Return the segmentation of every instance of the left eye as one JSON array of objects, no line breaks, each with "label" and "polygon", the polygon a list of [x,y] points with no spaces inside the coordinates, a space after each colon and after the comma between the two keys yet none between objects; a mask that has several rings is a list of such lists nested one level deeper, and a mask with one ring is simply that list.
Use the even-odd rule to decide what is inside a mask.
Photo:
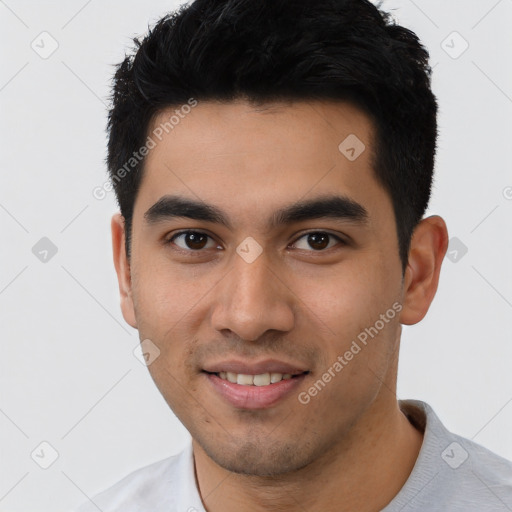
[{"label": "left eye", "polygon": [[[306,244],[313,248],[315,251],[319,251],[333,247],[329,245],[329,238],[335,239],[343,245],[345,243],[342,239],[337,236],[330,233],[324,232],[309,232],[299,237],[298,241],[306,237]],[[298,249],[308,249],[303,247]],[[293,245],[297,245],[296,241]]]}]

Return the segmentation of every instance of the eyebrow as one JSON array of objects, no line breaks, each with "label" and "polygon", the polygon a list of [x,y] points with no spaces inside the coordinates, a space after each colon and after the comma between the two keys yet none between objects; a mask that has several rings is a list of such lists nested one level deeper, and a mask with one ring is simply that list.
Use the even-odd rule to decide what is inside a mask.
[{"label": "eyebrow", "polygon": [[[334,195],[320,197],[310,200],[296,202],[286,206],[274,212],[267,225],[269,229],[306,220],[329,218],[349,221],[361,225],[367,225],[369,221],[368,211],[360,204],[346,196]],[[145,212],[144,217],[148,224],[154,224],[175,218],[186,218],[220,224],[231,230],[233,228],[228,216],[216,206],[200,201],[176,195],[166,195],[162,197]]]}]

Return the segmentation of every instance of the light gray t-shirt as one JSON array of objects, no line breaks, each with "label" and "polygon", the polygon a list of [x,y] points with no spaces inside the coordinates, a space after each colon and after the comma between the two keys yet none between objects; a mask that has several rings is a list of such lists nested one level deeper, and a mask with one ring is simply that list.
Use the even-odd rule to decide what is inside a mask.
[{"label": "light gray t-shirt", "polygon": [[[401,409],[415,426],[424,432],[424,440],[414,468],[405,484],[392,501],[380,512],[512,512],[512,463],[472,441],[451,433],[447,430],[429,405],[418,400],[403,400],[399,402]],[[135,471],[109,489],[98,495],[78,509],[77,512],[140,512],[205,512],[196,483],[191,440],[181,453]]]}]

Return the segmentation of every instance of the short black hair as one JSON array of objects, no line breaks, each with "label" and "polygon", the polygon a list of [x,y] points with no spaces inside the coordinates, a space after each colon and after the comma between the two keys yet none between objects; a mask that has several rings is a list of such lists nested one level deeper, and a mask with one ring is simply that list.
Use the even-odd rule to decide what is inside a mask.
[{"label": "short black hair", "polygon": [[189,104],[190,100],[226,102],[243,99],[255,104],[300,100],[348,101],[365,112],[371,118],[375,135],[372,166],[375,177],[391,198],[395,215],[400,259],[405,273],[412,234],[425,212],[430,198],[437,136],[437,101],[431,89],[431,68],[428,63],[429,55],[414,32],[397,24],[389,14],[367,0],[195,0],[160,19],[141,41],[134,37],[135,48],[117,67],[113,81],[112,106],[109,112],[107,130],[109,135],[107,161],[108,169],[125,224],[126,250],[129,258],[133,209],[143,171],[144,159],[132,155],[146,143],[150,126],[155,117],[165,109]]}]

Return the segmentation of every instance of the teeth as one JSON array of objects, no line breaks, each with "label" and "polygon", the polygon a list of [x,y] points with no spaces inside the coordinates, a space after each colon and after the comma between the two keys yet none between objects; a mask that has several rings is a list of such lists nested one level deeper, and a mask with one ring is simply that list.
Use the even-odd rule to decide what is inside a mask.
[{"label": "teeth", "polygon": [[227,380],[232,383],[236,383],[242,385],[246,385],[263,386],[275,383],[292,378],[292,374],[271,373],[267,373],[255,375],[242,374],[238,374],[230,372],[221,372],[217,375],[222,379]]},{"label": "teeth", "polygon": [[270,373],[264,373],[266,374],[255,375],[253,378],[253,383],[255,386],[259,386],[268,385],[271,383],[271,377]]},{"label": "teeth", "polygon": [[[270,382],[273,383],[279,382],[282,378],[284,378],[283,374],[277,373],[271,373],[270,376]],[[289,375],[288,373],[287,375]]]},{"label": "teeth", "polygon": [[248,385],[252,385],[254,377],[252,375],[238,374],[237,377],[237,384]]}]

